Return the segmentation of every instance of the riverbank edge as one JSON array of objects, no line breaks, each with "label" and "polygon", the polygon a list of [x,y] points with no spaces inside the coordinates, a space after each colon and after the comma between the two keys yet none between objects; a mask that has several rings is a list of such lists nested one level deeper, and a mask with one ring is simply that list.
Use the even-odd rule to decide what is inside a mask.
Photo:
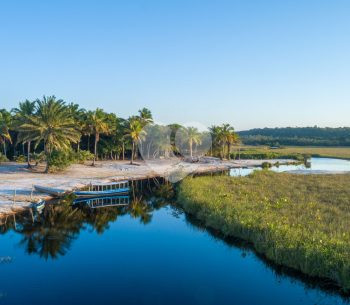
[{"label": "riverbank edge", "polygon": [[[166,178],[167,174],[167,168],[159,170],[147,166],[143,161],[139,161],[139,165],[135,167],[137,170],[130,172],[124,170],[124,166],[130,166],[128,162],[106,162],[102,161],[97,163],[97,167],[86,166],[81,164],[77,164],[72,166],[63,172],[53,174],[33,173],[29,171],[16,173],[16,170],[8,170],[8,167],[26,167],[26,165],[12,162],[3,163],[2,165],[7,165],[7,170],[5,166],[5,173],[2,173],[0,168],[0,225],[2,219],[15,214],[29,209],[32,205],[33,199],[36,201],[41,199],[50,200],[55,198],[48,194],[44,194],[36,192],[32,192],[33,185],[36,184],[49,187],[62,188],[68,193],[76,189],[81,189],[90,183],[92,178],[96,182],[112,182],[124,180],[132,181],[159,178]],[[264,162],[268,162],[272,164],[293,164],[292,160],[243,160],[239,161],[233,160],[218,160],[214,162],[195,163],[199,165],[196,170],[187,174],[202,175],[228,171],[233,168],[246,168],[250,167],[257,168],[261,167]],[[121,166],[115,169],[108,170],[99,177],[95,174],[104,170],[104,166],[111,164]],[[2,182],[6,187],[7,196],[2,193],[1,187]],[[52,185],[51,180],[64,185]],[[72,172],[78,172],[78,176],[72,176]],[[91,168],[95,171],[93,174],[88,172]],[[186,164],[191,167],[191,162]],[[6,171],[14,173],[6,173]]]},{"label": "riverbank edge", "polygon": [[[268,236],[270,232],[264,231],[257,232],[237,221],[233,223],[229,223],[225,217],[219,217],[222,216],[228,216],[215,214],[215,206],[211,209],[200,201],[193,197],[191,197],[184,191],[182,182],[178,185],[177,192],[177,203],[184,211],[184,212],[193,217],[203,225],[203,227],[217,232],[225,238],[235,238],[241,240],[250,244],[252,250],[256,252],[260,256],[278,266],[285,267],[300,273],[300,274],[328,282],[330,281],[330,285],[338,288],[340,293],[344,295],[349,295],[350,289],[349,285],[344,283],[334,272],[334,276],[331,276],[320,273],[311,273],[301,268],[303,262],[299,262],[299,264],[291,264],[275,260],[276,253],[271,253],[266,245],[275,241],[267,239],[257,242],[254,237],[255,233]],[[284,249],[286,250],[281,256],[285,255],[292,249]],[[304,249],[294,249],[297,254]],[[216,193],[217,197],[224,196],[223,194]],[[283,175],[283,173],[273,173],[277,175]],[[230,177],[234,179],[238,178]]]}]

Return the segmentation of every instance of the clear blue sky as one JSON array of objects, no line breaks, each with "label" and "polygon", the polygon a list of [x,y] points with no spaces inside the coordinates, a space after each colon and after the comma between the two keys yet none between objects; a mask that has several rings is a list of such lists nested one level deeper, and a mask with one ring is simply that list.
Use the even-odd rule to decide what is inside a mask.
[{"label": "clear blue sky", "polygon": [[131,115],[144,106],[150,108],[158,121],[184,123],[190,121],[197,121],[207,125],[229,122],[238,130],[256,127],[320,125],[318,126],[350,126],[350,1],[276,0],[208,1],[204,0],[120,1],[8,1],[0,1],[0,108],[11,108],[20,101],[53,94],[69,102],[76,102],[88,109],[99,107],[123,117]]}]

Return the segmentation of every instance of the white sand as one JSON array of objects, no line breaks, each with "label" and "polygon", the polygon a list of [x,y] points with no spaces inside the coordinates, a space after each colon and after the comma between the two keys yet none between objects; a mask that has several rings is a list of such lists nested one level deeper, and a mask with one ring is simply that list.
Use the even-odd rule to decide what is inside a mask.
[{"label": "white sand", "polygon": [[35,173],[28,170],[25,164],[9,163],[2,163],[0,166],[0,217],[23,209],[31,205],[31,202],[41,198],[49,200],[50,196],[32,191],[33,185],[37,185],[62,189],[68,191],[83,187],[91,182],[97,181],[101,182],[116,181],[132,179],[144,179],[159,176],[167,176],[175,168],[180,169],[184,173],[202,173],[223,170],[227,170],[231,168],[250,167],[259,166],[264,162],[274,163],[278,161],[281,163],[287,163],[291,160],[253,160],[231,161],[223,161],[213,158],[207,158],[205,162],[195,163],[178,162],[178,160],[161,160],[149,162],[137,161],[138,165],[130,165],[128,161],[109,161],[97,162],[96,167],[88,165],[74,165],[62,173],[51,174]]}]

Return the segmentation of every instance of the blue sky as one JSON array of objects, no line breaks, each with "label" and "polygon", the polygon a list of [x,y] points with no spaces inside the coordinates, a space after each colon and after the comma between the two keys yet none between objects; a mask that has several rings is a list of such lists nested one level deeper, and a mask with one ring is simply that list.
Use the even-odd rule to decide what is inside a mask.
[{"label": "blue sky", "polygon": [[197,121],[205,125],[218,124],[229,122],[238,130],[256,127],[293,126],[350,126],[350,1],[301,0],[289,1],[242,1],[171,0],[155,1],[18,1],[0,1],[0,108],[11,108],[20,101],[53,94],[69,102],[76,102],[87,109],[100,107],[124,117],[134,114],[140,108],[145,106],[151,109],[156,120],[167,123]]}]

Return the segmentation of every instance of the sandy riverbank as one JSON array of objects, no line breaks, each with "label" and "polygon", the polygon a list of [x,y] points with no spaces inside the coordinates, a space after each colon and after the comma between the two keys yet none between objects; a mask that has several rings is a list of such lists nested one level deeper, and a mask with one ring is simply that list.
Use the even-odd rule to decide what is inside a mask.
[{"label": "sandy riverbank", "polygon": [[57,188],[69,191],[86,186],[91,182],[97,181],[101,182],[144,179],[161,176],[168,177],[175,167],[180,170],[185,175],[191,173],[206,173],[227,170],[231,168],[250,167],[259,166],[264,162],[273,162],[287,163],[291,160],[252,160],[230,161],[221,161],[212,159],[205,162],[195,163],[179,162],[176,160],[159,160],[155,162],[147,162],[139,161],[137,165],[130,165],[128,161],[106,161],[98,162],[96,167],[80,164],[74,165],[62,173],[49,174],[37,173],[28,170],[25,164],[21,164],[9,162],[0,165],[0,217],[9,214],[25,209],[31,205],[31,201],[35,201],[41,198],[50,200],[50,196],[33,191],[33,185],[38,185]]}]

